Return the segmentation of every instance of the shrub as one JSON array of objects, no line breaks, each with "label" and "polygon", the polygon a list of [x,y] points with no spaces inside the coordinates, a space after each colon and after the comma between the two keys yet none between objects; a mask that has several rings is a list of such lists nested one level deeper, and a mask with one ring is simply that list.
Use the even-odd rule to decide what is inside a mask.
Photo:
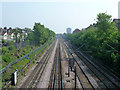
[{"label": "shrub", "polygon": [[12,62],[11,61],[11,60],[8,55],[3,55],[2,58],[2,60],[8,63]]},{"label": "shrub", "polygon": [[6,40],[2,40],[2,44],[7,44],[7,41]]},{"label": "shrub", "polygon": [[15,49],[14,45],[11,45],[9,48],[9,50],[14,50]]},{"label": "shrub", "polygon": [[8,48],[6,47],[2,47],[2,51],[3,55],[8,51]]},{"label": "shrub", "polygon": [[20,54],[17,54],[17,58],[20,58]]}]

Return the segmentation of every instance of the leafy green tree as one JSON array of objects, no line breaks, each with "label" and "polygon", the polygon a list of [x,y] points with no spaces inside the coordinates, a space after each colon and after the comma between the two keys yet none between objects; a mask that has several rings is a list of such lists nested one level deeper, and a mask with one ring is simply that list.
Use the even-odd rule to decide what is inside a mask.
[{"label": "leafy green tree", "polygon": [[103,30],[105,32],[106,31],[110,28],[111,28],[112,19],[111,18],[112,16],[105,13],[99,13],[97,16],[97,24],[96,24],[99,30]]},{"label": "leafy green tree", "polygon": [[[48,41],[52,38],[55,37],[55,33],[51,30],[50,30],[43,25],[42,25],[39,23],[35,23],[33,30],[33,32],[29,35],[28,36],[29,39],[35,41],[35,45],[41,45]],[[33,36],[33,40],[32,38]],[[31,35],[31,36],[30,37],[30,35]]]},{"label": "leafy green tree", "polygon": [[25,30],[27,32],[31,32],[33,30],[30,28],[25,27],[24,31]]},{"label": "leafy green tree", "polygon": [[104,65],[106,65],[110,67],[115,70],[115,71],[120,73],[120,59],[119,48],[120,42],[119,44],[120,35],[117,28],[116,27],[114,22],[112,22],[111,15],[109,15],[105,13],[99,13],[97,16],[97,22],[95,27],[93,26],[92,25],[85,30],[80,31],[79,33],[69,34],[66,35],[67,40],[70,40],[72,44],[78,47],[83,46],[81,45],[86,44],[81,48],[79,49],[85,51],[86,51],[91,55],[101,62]]},{"label": "leafy green tree", "polygon": [[33,34],[36,46],[37,45],[41,44],[40,43],[40,38],[41,34],[40,31],[41,33],[40,23],[35,23],[33,30],[34,30]]}]

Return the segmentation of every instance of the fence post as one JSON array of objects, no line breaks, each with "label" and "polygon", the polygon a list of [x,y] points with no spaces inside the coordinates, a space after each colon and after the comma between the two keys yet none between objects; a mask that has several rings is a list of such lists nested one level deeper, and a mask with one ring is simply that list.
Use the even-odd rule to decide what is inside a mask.
[{"label": "fence post", "polygon": [[17,70],[18,72],[17,68],[16,71],[12,73],[12,84],[15,85],[16,85],[17,81]]}]

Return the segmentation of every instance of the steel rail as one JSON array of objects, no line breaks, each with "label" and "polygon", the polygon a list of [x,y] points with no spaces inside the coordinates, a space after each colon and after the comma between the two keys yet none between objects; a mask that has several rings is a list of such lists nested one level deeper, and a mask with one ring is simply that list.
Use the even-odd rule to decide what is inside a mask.
[{"label": "steel rail", "polygon": [[[111,83],[116,86],[116,88],[120,88],[120,82],[115,80],[112,76],[112,73],[111,76],[109,75],[106,72],[108,72],[108,71],[106,71],[107,69],[105,67],[102,66],[101,68],[103,69],[100,69],[99,65],[95,64],[91,61],[87,57],[82,54],[82,52],[78,52],[79,53],[79,55],[77,54],[77,52],[75,52],[77,54],[77,56],[79,56],[79,58],[82,57],[81,59],[83,59],[83,58],[85,59],[84,62],[87,62],[90,64],[97,70],[105,76],[108,80],[110,80]],[[96,73],[92,69],[89,68],[96,75],[96,77],[98,77],[99,80],[102,82],[103,82],[106,87],[111,88],[109,86],[106,86],[106,84],[100,79],[101,78],[96,75]],[[104,72],[105,70],[106,72]],[[104,69],[105,68],[105,69]],[[105,69],[106,69],[106,70]],[[115,77],[115,76],[114,77]]]},{"label": "steel rail", "polygon": [[[40,61],[33,71],[26,80],[21,87],[23,88],[32,87],[32,85],[33,85],[35,80],[37,80],[34,78],[38,78],[36,77],[40,74],[38,74],[41,69],[43,65],[42,63],[41,65],[42,61],[44,64],[45,62],[47,59],[51,49],[50,47],[47,53],[47,54],[44,55],[43,58],[42,57]],[[55,46],[55,41],[51,46],[51,48],[54,44]]]}]

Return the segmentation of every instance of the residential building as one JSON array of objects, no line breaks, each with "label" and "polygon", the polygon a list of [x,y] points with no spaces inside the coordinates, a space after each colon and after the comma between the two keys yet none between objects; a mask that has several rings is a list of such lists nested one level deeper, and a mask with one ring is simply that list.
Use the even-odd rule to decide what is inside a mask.
[{"label": "residential building", "polygon": [[[13,40],[15,37],[13,29],[11,27],[8,30],[7,27],[2,28],[0,27],[0,40],[4,39],[3,40],[7,40],[8,42],[9,40]],[[19,33],[17,35],[18,38],[20,38],[20,40],[24,41],[25,38],[27,37],[28,33],[31,33],[32,31],[29,30],[21,29],[22,30],[22,33]],[[22,36],[21,35],[22,35]],[[21,37],[20,36],[21,36]]]},{"label": "residential building", "polygon": [[77,33],[81,31],[79,29],[75,29],[73,32],[73,33]]},{"label": "residential building", "polygon": [[7,28],[7,40],[12,40],[14,35],[12,31],[12,30],[11,26],[8,30]]}]

